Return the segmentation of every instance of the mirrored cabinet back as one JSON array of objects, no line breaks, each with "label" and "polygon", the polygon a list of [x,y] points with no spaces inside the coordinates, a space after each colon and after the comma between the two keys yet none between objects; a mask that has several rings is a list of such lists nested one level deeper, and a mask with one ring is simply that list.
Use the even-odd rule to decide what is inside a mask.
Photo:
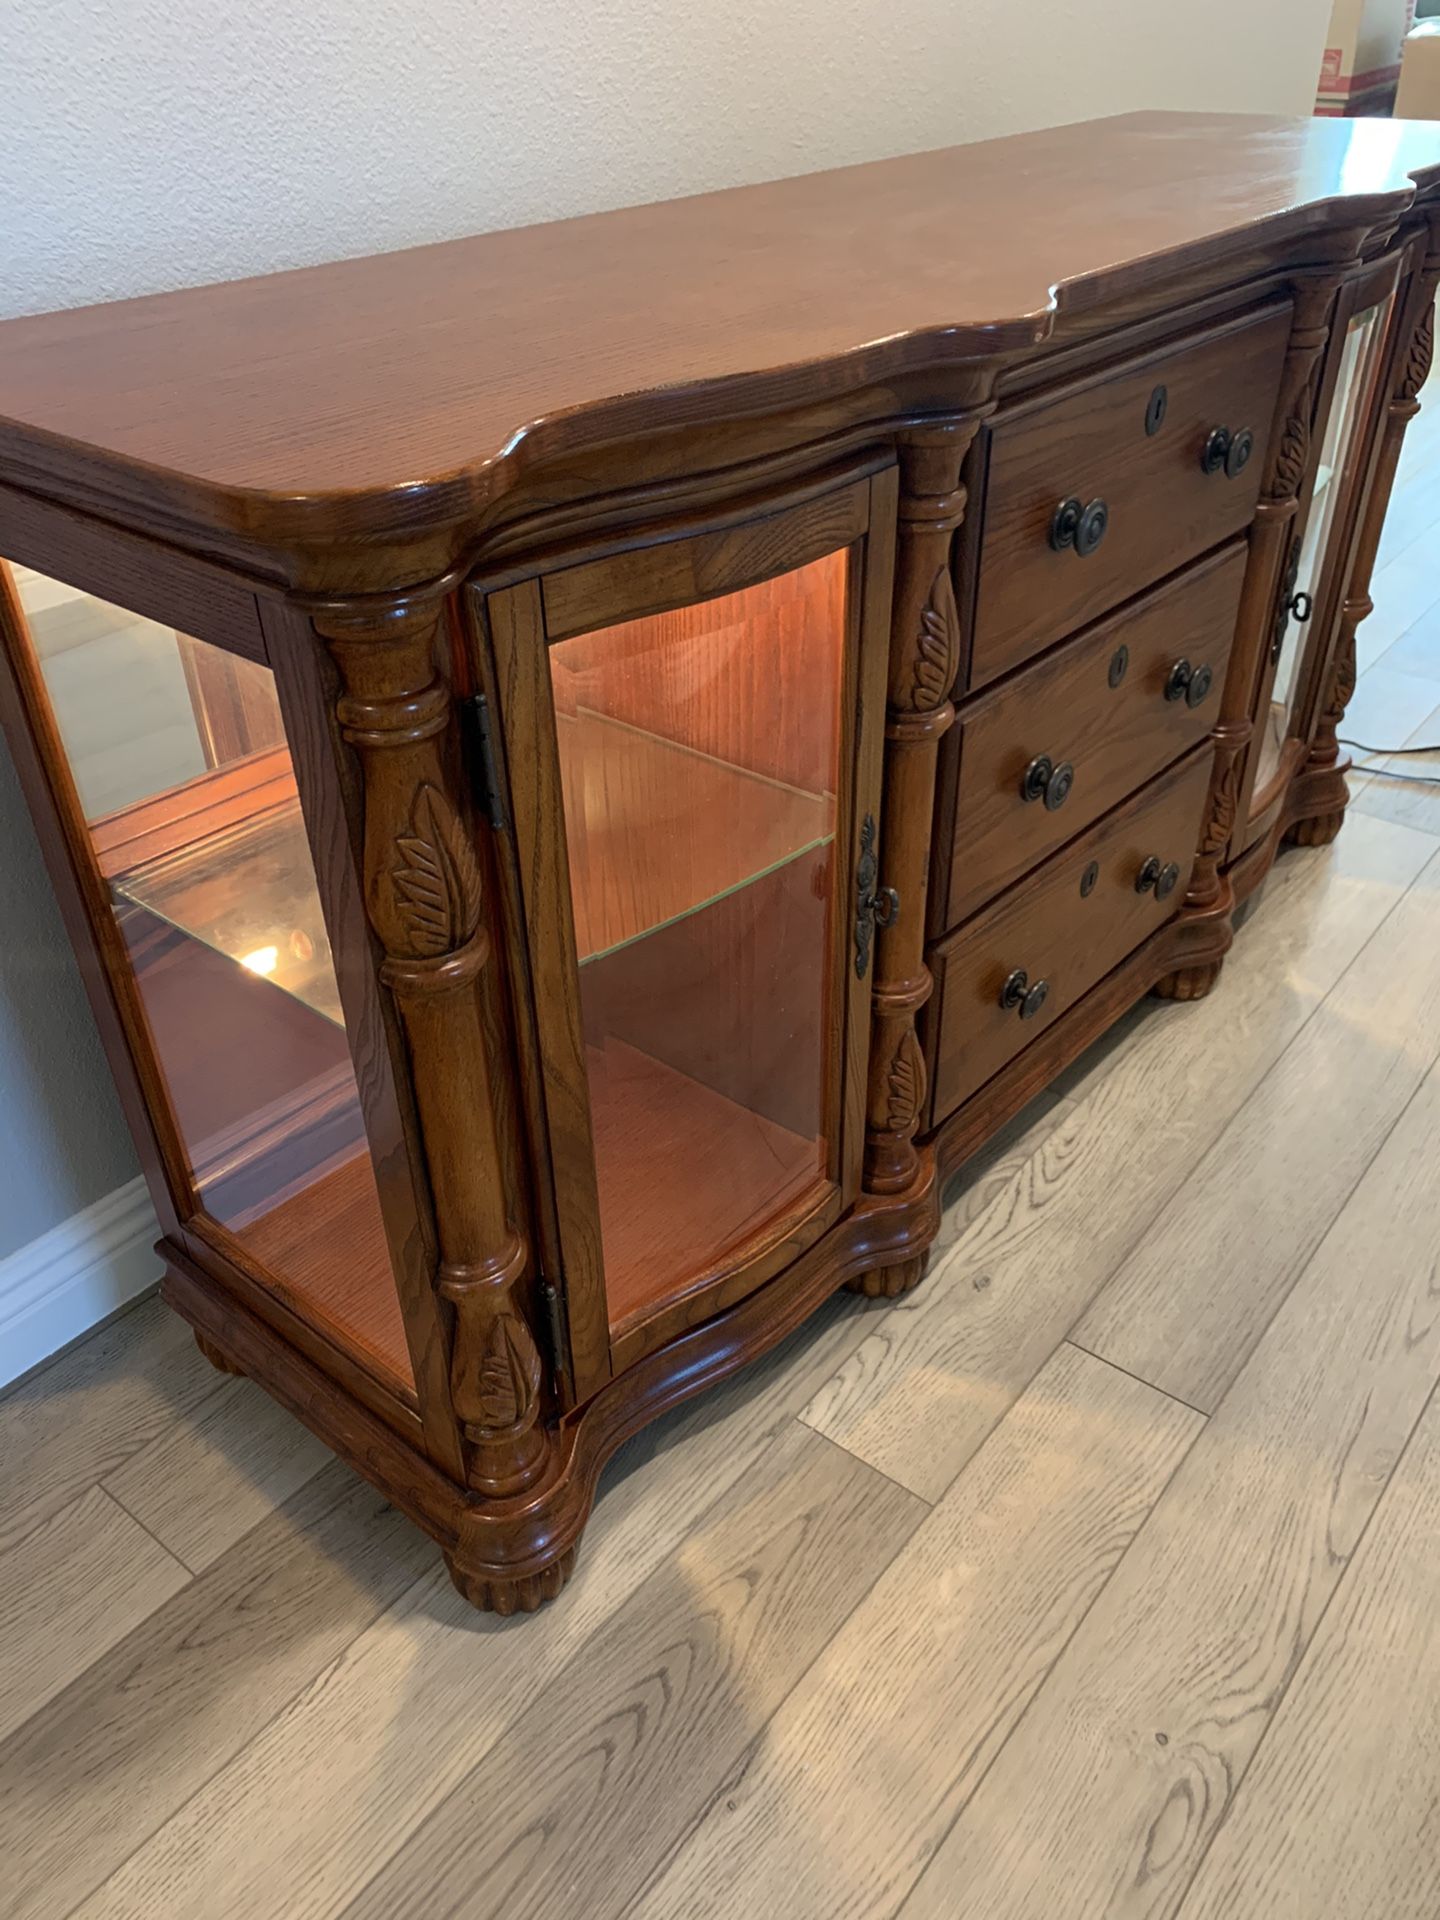
[{"label": "mirrored cabinet back", "polygon": [[1144,114],[0,327],[0,604],[4,723],[163,1225],[164,1293],[218,1367],[252,1376],[436,1538],[464,1595],[503,1614],[555,1597],[569,1575],[606,1459],[637,1427],[773,1347],[839,1286],[885,1302],[922,1281],[946,1183],[984,1141],[1141,995],[1203,998],[1279,849],[1333,838],[1348,799],[1338,736],[1399,446],[1429,365],[1440,254],[1440,126]]}]

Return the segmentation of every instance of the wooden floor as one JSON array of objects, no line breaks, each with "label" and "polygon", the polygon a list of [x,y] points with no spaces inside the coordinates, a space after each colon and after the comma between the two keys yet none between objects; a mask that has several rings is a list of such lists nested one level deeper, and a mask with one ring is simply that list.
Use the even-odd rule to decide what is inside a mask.
[{"label": "wooden floor", "polygon": [[[1143,1006],[964,1176],[926,1285],[888,1310],[843,1298],[770,1361],[635,1441],[610,1471],[569,1592],[534,1620],[483,1620],[457,1600],[433,1547],[249,1385],[213,1374],[181,1325],[151,1300],[0,1401],[0,1913],[20,1916],[478,1917],[1061,1920],[1177,1914],[1181,1920],[1435,1920],[1440,1901],[1440,790],[1401,784],[1367,773],[1337,846],[1284,857],[1208,1004]],[[1413,430],[1364,644],[1352,731],[1379,744],[1440,740],[1440,406]]]}]

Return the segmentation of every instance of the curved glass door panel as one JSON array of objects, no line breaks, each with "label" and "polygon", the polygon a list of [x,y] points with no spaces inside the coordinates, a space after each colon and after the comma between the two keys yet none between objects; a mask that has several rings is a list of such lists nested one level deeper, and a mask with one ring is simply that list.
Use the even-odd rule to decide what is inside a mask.
[{"label": "curved glass door panel", "polygon": [[850,554],[844,548],[769,581],[716,599],[579,635],[550,648],[608,1307],[614,1326],[733,1260],[750,1241],[814,1206],[827,1191],[834,1148],[830,985],[835,971],[836,818]]},{"label": "curved glass door panel", "polygon": [[[1341,509],[1352,493],[1364,453],[1359,430],[1371,416],[1374,388],[1380,369],[1391,303],[1390,299],[1353,315],[1347,326],[1334,393],[1321,449],[1299,560],[1296,588],[1308,595],[1318,611],[1336,529],[1343,525]],[[1290,737],[1301,687],[1301,667],[1309,628],[1292,617],[1288,622],[1266,712],[1262,718],[1258,768],[1254,791],[1258,800],[1278,772],[1285,741]]]},{"label": "curved glass door panel", "polygon": [[24,568],[13,569],[14,584],[27,635],[145,1018],[151,1052],[204,1214],[225,1227],[295,1311],[404,1391],[414,1385],[321,900],[270,670]]}]

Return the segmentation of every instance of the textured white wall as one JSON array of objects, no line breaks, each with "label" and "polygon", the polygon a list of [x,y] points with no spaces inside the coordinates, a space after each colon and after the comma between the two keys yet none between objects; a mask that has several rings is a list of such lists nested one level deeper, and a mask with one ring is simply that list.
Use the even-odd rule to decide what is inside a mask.
[{"label": "textured white wall", "polygon": [[[0,315],[39,311],[796,172],[1147,105],[1306,113],[1312,101],[1329,0],[710,0],[407,0],[0,0]],[[124,1181],[134,1169],[83,1000],[53,912],[36,906],[39,862],[7,769],[0,770],[0,1255]]]},{"label": "textured white wall", "polygon": [[65,0],[3,0],[4,104],[0,117],[0,314],[36,311],[804,171],[1140,106],[1174,106],[1303,113],[1312,105],[1328,0],[710,0]]}]

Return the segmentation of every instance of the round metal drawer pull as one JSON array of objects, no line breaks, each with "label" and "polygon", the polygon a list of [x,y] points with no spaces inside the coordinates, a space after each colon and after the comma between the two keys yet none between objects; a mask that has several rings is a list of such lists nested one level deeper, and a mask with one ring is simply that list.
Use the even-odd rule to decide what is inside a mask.
[{"label": "round metal drawer pull", "polygon": [[1108,528],[1108,507],[1106,501],[1098,497],[1083,505],[1078,497],[1072,496],[1061,501],[1054,510],[1049,531],[1049,544],[1057,552],[1073,549],[1079,558],[1087,557],[1098,548]]},{"label": "round metal drawer pull", "polygon": [[1194,667],[1186,658],[1174,662],[1165,683],[1164,696],[1167,702],[1174,702],[1183,698],[1192,710],[1201,705],[1208,696],[1214,684],[1214,671],[1206,662]]},{"label": "round metal drawer pull", "polygon": [[1162,867],[1154,883],[1155,896],[1158,901],[1165,901],[1175,889],[1180,879],[1180,869],[1177,863],[1169,862]]},{"label": "round metal drawer pull", "polygon": [[1136,893],[1143,893],[1157,886],[1162,870],[1162,864],[1157,855],[1151,855],[1144,860],[1136,877],[1135,886]]},{"label": "round metal drawer pull", "polygon": [[1025,969],[1017,969],[1008,974],[998,1001],[1004,1011],[1017,1011],[1022,1021],[1032,1020],[1040,1011],[1048,995],[1049,983],[1044,978],[1031,984]]},{"label": "round metal drawer pull", "polygon": [[1112,690],[1118,688],[1126,677],[1130,661],[1128,646],[1121,644],[1112,656],[1109,664],[1107,676],[1109,685]]},{"label": "round metal drawer pull", "polygon": [[1020,790],[1022,800],[1027,804],[1042,799],[1047,810],[1056,811],[1064,804],[1072,788],[1074,775],[1073,765],[1065,761],[1056,766],[1047,754],[1033,758],[1022,776]]},{"label": "round metal drawer pull", "polygon": [[1208,434],[1201,453],[1201,465],[1204,473],[1212,475],[1222,472],[1230,479],[1238,478],[1248,465],[1254,451],[1254,436],[1251,429],[1244,427],[1233,431],[1225,426],[1217,426]]}]

